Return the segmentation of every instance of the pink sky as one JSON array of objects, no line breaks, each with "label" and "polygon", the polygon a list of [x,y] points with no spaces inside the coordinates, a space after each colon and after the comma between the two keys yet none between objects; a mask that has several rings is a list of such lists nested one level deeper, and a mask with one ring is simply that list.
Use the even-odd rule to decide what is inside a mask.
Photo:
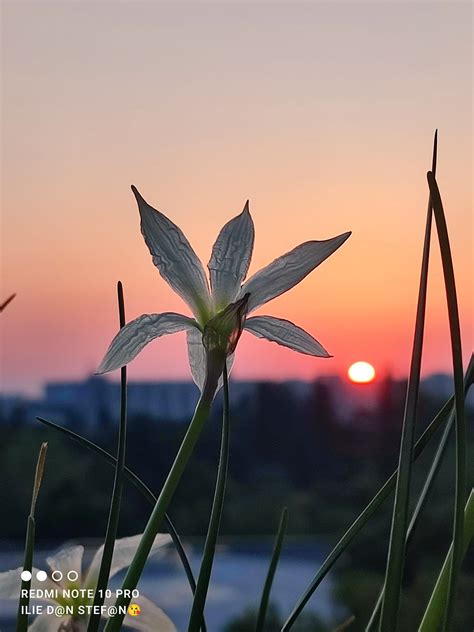
[{"label": "pink sky", "polygon": [[[2,298],[15,291],[19,294],[1,316],[3,391],[35,391],[47,380],[83,378],[95,369],[117,328],[115,284],[119,278],[124,282],[128,319],[150,312],[186,309],[157,273],[140,235],[136,205],[129,188],[131,183],[182,228],[206,265],[218,229],[249,200],[257,232],[251,272],[307,239],[324,239],[352,229],[353,237],[295,289],[263,308],[263,312],[287,318],[308,329],[335,357],[329,360],[311,359],[244,334],[239,347],[234,376],[242,378],[307,378],[344,371],[359,358],[373,363],[378,372],[404,376],[409,365],[427,198],[426,172],[429,167],[433,129],[440,128],[439,182],[447,214],[456,273],[466,359],[472,346],[472,81],[470,3],[337,3],[289,4],[53,3],[3,2],[2,171]],[[450,371],[451,361],[442,274],[436,242],[430,284],[424,372]],[[188,378],[184,336],[178,334],[151,344],[130,367],[131,379]]]}]

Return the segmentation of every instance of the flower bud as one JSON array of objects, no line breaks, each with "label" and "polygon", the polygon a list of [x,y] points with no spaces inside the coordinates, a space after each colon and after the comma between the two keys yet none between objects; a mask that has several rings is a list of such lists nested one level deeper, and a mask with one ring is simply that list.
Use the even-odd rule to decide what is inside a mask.
[{"label": "flower bud", "polygon": [[249,292],[244,297],[235,302],[230,304],[207,323],[204,329],[203,336],[203,344],[208,354],[216,352],[221,352],[225,358],[234,352],[238,341],[241,335],[245,321],[248,306]]}]

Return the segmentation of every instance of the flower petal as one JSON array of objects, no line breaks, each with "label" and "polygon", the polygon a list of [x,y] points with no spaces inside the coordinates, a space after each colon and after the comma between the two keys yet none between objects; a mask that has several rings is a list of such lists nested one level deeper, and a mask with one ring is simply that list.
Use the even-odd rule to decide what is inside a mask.
[{"label": "flower petal", "polygon": [[238,295],[239,299],[246,293],[250,293],[248,312],[252,311],[295,286],[315,268],[340,247],[352,233],[348,232],[330,239],[321,241],[309,241],[299,245],[291,251],[278,258],[255,274],[244,283]]},{"label": "flower petal", "polygon": [[[0,599],[18,599],[20,596],[20,591],[22,582],[21,575],[23,568],[20,567],[16,569],[0,573]],[[45,589],[56,589],[57,585],[48,578],[45,582],[39,582],[36,578],[39,569],[33,568],[31,572],[32,573],[32,577],[30,585],[30,589],[36,589],[40,588]]]},{"label": "flower petal", "polygon": [[57,632],[60,630],[70,629],[65,624],[67,624],[71,618],[70,616],[59,617],[54,614],[50,614],[42,613],[36,617],[33,623],[28,628],[28,632]]},{"label": "flower petal", "polygon": [[188,329],[186,333],[187,339],[188,355],[191,372],[193,380],[202,393],[206,375],[206,354],[202,340],[202,333],[194,328],[192,329]]},{"label": "flower petal", "polygon": [[158,269],[161,275],[174,291],[182,297],[189,306],[196,317],[201,320],[209,315],[210,297],[207,278],[202,264],[185,236],[179,228],[163,214],[149,205],[133,185],[132,189],[137,201],[141,219],[141,231],[152,256],[153,262]]},{"label": "flower petal", "polygon": [[82,561],[84,549],[83,545],[77,545],[61,550],[53,556],[46,559],[46,561],[52,572],[57,571],[61,573],[64,578],[56,583],[65,586],[70,583],[67,578],[68,571],[76,571],[78,574],[78,579],[75,583],[81,583],[82,571]]},{"label": "flower petal", "polygon": [[316,339],[303,329],[287,320],[269,316],[249,317],[246,321],[244,328],[259,338],[263,338],[304,354],[320,357],[332,357]]},{"label": "flower petal", "polygon": [[145,346],[154,339],[164,335],[178,332],[185,329],[198,327],[197,322],[186,316],[172,312],[166,312],[161,314],[145,314],[132,321],[120,330],[111,343],[96,373],[100,374],[108,372],[124,366],[134,359]]},{"label": "flower petal", "polygon": [[140,605],[140,614],[133,617],[127,614],[124,621],[125,626],[136,630],[140,630],[144,632],[149,632],[153,630],[161,632],[177,632],[176,627],[165,613],[152,602],[148,599],[140,595],[139,597],[132,599],[132,603]]},{"label": "flower petal", "polygon": [[[139,534],[137,535],[116,540],[114,550],[109,578],[130,565],[143,535]],[[86,575],[85,586],[88,588],[95,587],[99,572],[103,551],[103,545],[96,552],[92,560]],[[171,537],[167,534],[158,534],[155,539],[150,551],[149,556],[156,555],[165,546],[171,542]]]},{"label": "flower petal", "polygon": [[[201,392],[203,391],[204,384],[206,376],[206,352],[202,340],[202,334],[198,329],[187,329],[187,335],[188,355],[191,372],[193,380]],[[228,374],[230,374],[234,361],[235,353],[228,356],[226,361]],[[216,393],[222,388],[223,382],[222,376],[219,380]]]},{"label": "flower petal", "polygon": [[210,274],[211,292],[215,311],[221,310],[234,300],[248,271],[253,249],[255,232],[252,218],[249,212],[248,200],[242,212],[223,226],[214,245],[208,267]]}]

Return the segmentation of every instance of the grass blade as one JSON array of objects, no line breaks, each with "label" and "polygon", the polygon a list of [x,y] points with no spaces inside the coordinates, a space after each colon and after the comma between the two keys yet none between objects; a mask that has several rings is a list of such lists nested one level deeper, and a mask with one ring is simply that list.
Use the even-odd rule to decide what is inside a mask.
[{"label": "grass blade", "polygon": [[[386,499],[394,488],[397,472],[396,470],[387,480],[374,497],[346,531],[324,561],[306,590],[296,604],[282,628],[282,632],[286,632],[291,629],[300,614],[312,596],[331,569],[379,507]],[[415,444],[414,455],[415,461],[424,450],[438,429],[447,423],[454,408],[454,397],[451,397],[438,413]],[[467,390],[472,386],[474,377],[474,363],[471,358],[471,362],[466,373],[465,381]]]},{"label": "grass blade", "polygon": [[223,377],[223,387],[224,399],[221,444],[215,491],[201,565],[191,611],[188,628],[188,632],[198,632],[201,627],[204,615],[204,610],[212,569],[215,551],[222,513],[226,487],[230,441],[229,390],[227,368],[224,362]]},{"label": "grass blade", "polygon": [[282,511],[279,526],[271,559],[266,578],[261,598],[258,614],[256,628],[256,632],[263,632],[267,610],[269,602],[270,594],[275,574],[279,560],[282,546],[287,527],[288,517],[288,512],[286,506]]},{"label": "grass blade", "polygon": [[[408,526],[408,517],[414,442],[420,380],[425,318],[432,218],[432,208],[430,195],[427,216],[417,305],[414,337],[400,447],[397,479],[387,562],[385,580],[385,588],[380,620],[380,632],[396,632],[405,558],[406,537]],[[434,139],[432,169],[436,169],[437,151],[437,131]]]},{"label": "grass blade", "polygon": [[[24,559],[23,570],[31,573],[33,565],[33,560],[35,533],[35,512],[36,504],[42,481],[48,444],[42,443],[39,453],[37,462],[30,510],[27,522],[27,528]],[[18,608],[16,628],[16,632],[27,632],[28,628],[28,617],[29,591],[31,583],[31,579],[27,581],[22,579],[20,597]],[[23,591],[26,591],[25,596]]]},{"label": "grass blade", "polygon": [[[427,607],[420,625],[418,632],[432,632],[438,629],[443,619],[445,610],[450,579],[453,553],[453,544],[451,544]],[[471,490],[463,515],[463,541],[461,562],[465,554],[471,541],[474,537],[474,490]]]},{"label": "grass blade", "polygon": [[15,293],[11,295],[0,305],[0,313],[5,309],[12,300],[16,297],[16,293]]},{"label": "grass blade", "polygon": [[461,337],[455,278],[448,233],[442,201],[434,172],[428,172],[427,176],[433,208],[441,254],[448,312],[452,354],[454,382],[456,421],[456,469],[455,498],[452,545],[453,549],[446,600],[446,606],[443,630],[449,630],[452,617],[457,580],[463,556],[463,536],[464,514],[467,486],[466,459],[466,436],[464,403],[463,370]]},{"label": "grass blade", "polygon": [[[69,429],[37,416],[37,420],[49,427],[64,434],[104,458],[105,461],[114,467],[116,463],[116,458],[105,450],[93,442]],[[192,591],[194,594],[196,584],[190,564],[185,551],[178,534],[168,514],[165,514],[164,522],[171,537],[180,559]],[[131,470],[126,466],[124,472],[125,478],[131,482],[141,493],[152,506],[156,505],[157,497],[143,481]]]},{"label": "grass blade", "polygon": [[[127,412],[127,370],[125,366],[121,368],[120,399],[120,415],[116,463],[112,495],[103,551],[93,603],[93,609],[88,623],[87,632],[97,632],[101,620],[100,607],[104,604],[106,588],[108,584],[118,526],[122,494],[125,464],[126,442]],[[125,310],[122,284],[119,280],[117,287],[120,329],[125,326]]]}]

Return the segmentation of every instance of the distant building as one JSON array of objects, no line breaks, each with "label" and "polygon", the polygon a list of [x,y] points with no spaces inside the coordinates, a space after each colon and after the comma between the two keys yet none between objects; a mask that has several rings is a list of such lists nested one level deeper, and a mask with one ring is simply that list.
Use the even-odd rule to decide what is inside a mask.
[{"label": "distant building", "polygon": [[[120,384],[99,376],[94,376],[82,381],[52,382],[46,384],[43,398],[33,400],[17,396],[0,396],[0,420],[7,421],[20,418],[29,419],[40,416],[68,425],[79,423],[94,426],[115,421],[118,417],[120,406]],[[325,389],[329,404],[340,424],[349,424],[357,418],[357,424],[371,424],[370,416],[382,406],[389,404],[391,399],[404,399],[405,381],[395,381],[388,378],[368,384],[354,384],[337,376],[324,376],[313,382],[293,380],[280,383],[302,405],[312,400],[316,383]],[[199,394],[197,387],[188,381],[164,382],[146,382],[129,382],[127,389],[128,411],[130,416],[150,416],[157,420],[180,422],[188,421],[192,416]],[[260,382],[232,381],[230,392],[231,406],[243,405],[249,410],[255,403]],[[423,380],[421,391],[434,398],[448,399],[453,390],[451,377],[444,375],[434,375]],[[216,397],[217,406],[222,404],[222,391]],[[472,393],[468,400],[468,406],[473,407],[474,399]]]}]

